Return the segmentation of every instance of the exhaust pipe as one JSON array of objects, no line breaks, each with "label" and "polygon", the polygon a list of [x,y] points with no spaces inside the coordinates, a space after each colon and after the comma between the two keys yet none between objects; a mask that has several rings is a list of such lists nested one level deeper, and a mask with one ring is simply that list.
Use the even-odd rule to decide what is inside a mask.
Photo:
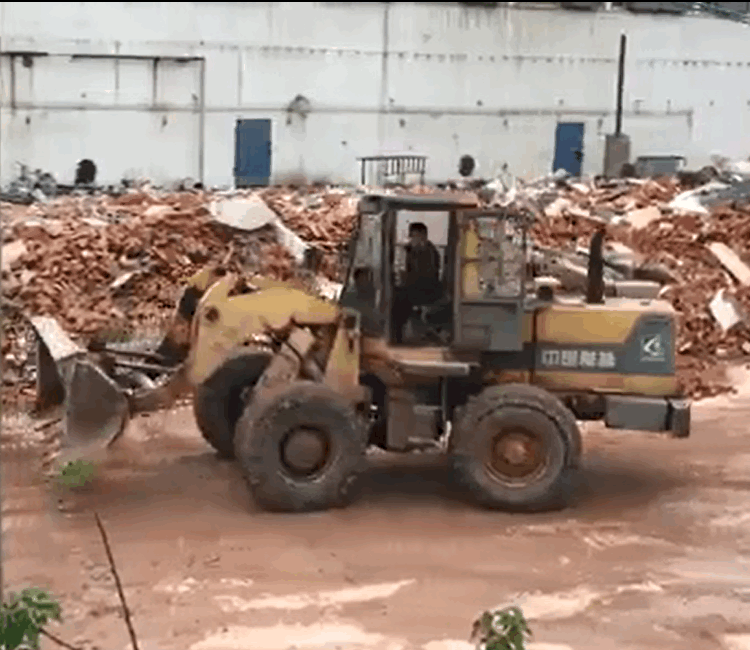
[{"label": "exhaust pipe", "polygon": [[590,245],[587,274],[587,283],[586,302],[589,304],[600,304],[604,303],[605,288],[603,274],[604,267],[603,252],[603,245],[605,233],[605,229],[602,225],[593,236]]}]

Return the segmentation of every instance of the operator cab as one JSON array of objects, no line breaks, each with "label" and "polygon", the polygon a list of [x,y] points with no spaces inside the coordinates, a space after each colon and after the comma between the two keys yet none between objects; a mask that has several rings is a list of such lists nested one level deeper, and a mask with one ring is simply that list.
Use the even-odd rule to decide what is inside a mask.
[{"label": "operator cab", "polygon": [[[499,211],[480,211],[474,199],[454,196],[424,195],[412,196],[368,194],[360,200],[359,218],[352,242],[342,304],[357,308],[363,315],[363,327],[379,320],[380,333],[393,345],[454,347],[477,350],[516,351],[521,344],[525,292],[526,248],[525,219]],[[413,224],[423,224],[427,230],[427,238],[439,253],[439,290],[423,300],[412,292],[408,318],[399,317],[399,297],[404,295],[404,279],[409,231]]]}]

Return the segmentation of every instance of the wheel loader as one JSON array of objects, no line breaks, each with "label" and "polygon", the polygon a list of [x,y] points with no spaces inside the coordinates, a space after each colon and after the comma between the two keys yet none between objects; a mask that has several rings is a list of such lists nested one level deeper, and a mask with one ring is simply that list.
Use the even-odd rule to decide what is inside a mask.
[{"label": "wheel loader", "polygon": [[[69,451],[111,445],[123,432],[132,415],[167,407],[186,391],[192,394],[195,419],[204,438],[220,455],[237,461],[260,508],[276,511],[320,510],[345,505],[371,445],[396,452],[432,449],[448,454],[456,477],[482,505],[500,509],[539,510],[564,506],[570,476],[579,465],[583,447],[578,421],[603,420],[608,428],[657,432],[684,439],[690,434],[690,402],[681,395],[675,372],[676,315],[671,305],[663,300],[604,295],[601,233],[592,239],[585,296],[564,296],[532,277],[527,230],[532,216],[525,210],[482,210],[473,200],[456,197],[370,194],[361,197],[356,229],[350,243],[342,292],[334,301],[267,278],[240,278],[210,266],[189,280],[166,336],[157,350],[131,351],[101,345],[79,350],[45,319],[32,319],[38,334],[38,397],[41,405],[62,410],[64,442]],[[393,311],[408,224],[416,220],[428,224],[442,258],[440,300],[414,308],[400,337],[394,330]]]}]

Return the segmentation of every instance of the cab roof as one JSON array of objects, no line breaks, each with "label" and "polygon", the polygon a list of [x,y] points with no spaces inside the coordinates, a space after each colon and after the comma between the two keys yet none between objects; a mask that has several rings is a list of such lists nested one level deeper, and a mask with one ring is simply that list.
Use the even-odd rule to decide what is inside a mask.
[{"label": "cab roof", "polygon": [[359,201],[360,211],[369,213],[382,211],[386,209],[400,209],[420,211],[436,211],[470,209],[475,209],[479,207],[479,202],[475,197],[446,194],[401,194],[367,193]]}]

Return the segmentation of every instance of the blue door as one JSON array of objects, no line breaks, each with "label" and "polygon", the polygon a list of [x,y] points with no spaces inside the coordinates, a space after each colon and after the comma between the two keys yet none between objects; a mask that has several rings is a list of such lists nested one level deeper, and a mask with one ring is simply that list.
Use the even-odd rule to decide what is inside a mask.
[{"label": "blue door", "polygon": [[236,187],[245,187],[257,185],[268,185],[271,173],[271,119],[254,119],[250,120],[237,120],[235,134],[235,166],[234,171]]},{"label": "blue door", "polygon": [[559,169],[563,169],[573,176],[580,176],[582,167],[583,155],[584,123],[558,123],[556,128],[554,161],[552,169],[553,173]]}]

